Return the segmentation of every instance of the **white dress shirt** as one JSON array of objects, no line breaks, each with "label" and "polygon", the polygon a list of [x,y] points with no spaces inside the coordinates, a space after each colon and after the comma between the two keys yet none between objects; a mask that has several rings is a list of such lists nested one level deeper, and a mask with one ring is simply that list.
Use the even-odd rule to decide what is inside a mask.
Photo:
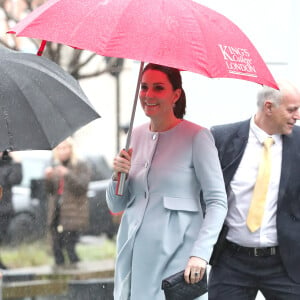
[{"label": "white dress shirt", "polygon": [[226,218],[226,222],[230,227],[227,237],[228,240],[245,247],[266,247],[278,245],[276,225],[276,220],[277,202],[281,170],[282,152],[282,140],[281,135],[272,135],[274,142],[271,148],[271,158],[272,162],[270,182],[267,194],[264,214],[261,227],[256,232],[251,232],[246,225],[246,221],[255,183],[259,165],[263,149],[263,142],[269,135],[257,126],[252,118],[250,124],[250,130],[248,140],[243,157],[230,184],[230,192],[228,198],[228,213]]}]

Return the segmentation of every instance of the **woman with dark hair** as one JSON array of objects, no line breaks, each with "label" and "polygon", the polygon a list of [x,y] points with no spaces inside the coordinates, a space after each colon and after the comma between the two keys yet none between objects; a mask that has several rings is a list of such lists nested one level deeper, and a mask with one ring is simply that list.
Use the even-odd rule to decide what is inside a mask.
[{"label": "woman with dark hair", "polygon": [[[184,269],[185,280],[192,284],[202,279],[227,211],[227,202],[222,173],[213,139],[209,130],[183,119],[185,113],[186,101],[180,73],[177,69],[153,64],[148,64],[143,71],[139,96],[141,105],[150,122],[134,129],[132,133],[130,151],[122,150],[114,160],[113,166],[114,174],[107,190],[107,203],[112,212],[124,211],[119,229],[117,241],[117,253],[114,298],[135,300],[144,299],[161,300],[165,299],[161,286],[161,280]],[[127,176],[123,196],[115,195],[118,172],[125,172]],[[205,217],[201,205],[200,196],[202,192],[206,208]]]}]

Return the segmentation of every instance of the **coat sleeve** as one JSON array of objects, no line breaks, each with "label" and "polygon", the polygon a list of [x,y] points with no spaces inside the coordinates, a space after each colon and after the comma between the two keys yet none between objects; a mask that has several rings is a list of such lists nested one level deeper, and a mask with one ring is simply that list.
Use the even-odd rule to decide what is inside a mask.
[{"label": "coat sleeve", "polygon": [[224,182],[217,151],[214,142],[214,140],[211,134],[207,129],[203,129],[196,136],[193,143],[193,159],[196,175],[200,183],[203,194],[203,199],[205,203],[206,210],[204,219],[201,227],[199,231],[198,237],[191,252],[191,256],[197,256],[203,258],[208,262],[212,253],[214,244],[215,244],[227,213],[227,199]]},{"label": "coat sleeve", "polygon": [[127,204],[130,198],[130,194],[128,188],[128,183],[126,179],[124,187],[124,192],[122,196],[116,195],[116,191],[117,183],[118,182],[111,180],[106,191],[106,201],[109,208],[111,212],[116,213],[123,212],[121,211],[125,210]]}]

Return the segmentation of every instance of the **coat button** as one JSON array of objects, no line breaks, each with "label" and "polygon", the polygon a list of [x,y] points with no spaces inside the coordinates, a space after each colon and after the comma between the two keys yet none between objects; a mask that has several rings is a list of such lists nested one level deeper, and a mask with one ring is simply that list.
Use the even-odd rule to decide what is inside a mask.
[{"label": "coat button", "polygon": [[149,164],[147,161],[144,166],[146,167],[144,168],[147,168]]},{"label": "coat button", "polygon": [[153,134],[152,139],[155,140],[156,140],[157,136],[156,134]]}]

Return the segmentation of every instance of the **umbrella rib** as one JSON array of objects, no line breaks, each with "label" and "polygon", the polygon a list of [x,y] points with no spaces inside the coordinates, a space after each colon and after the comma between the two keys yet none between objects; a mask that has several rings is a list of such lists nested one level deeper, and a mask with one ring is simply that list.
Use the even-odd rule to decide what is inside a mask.
[{"label": "umbrella rib", "polygon": [[[203,30],[203,26],[201,20],[198,21],[200,22],[197,22],[198,27],[201,32],[202,38],[203,36],[205,40],[205,44],[207,44],[207,39],[204,33],[205,31]],[[206,76],[211,78],[213,77],[211,73],[208,70],[212,69],[210,68],[205,67],[207,68],[205,68]],[[198,20],[195,13],[194,8],[195,10],[194,5],[192,10],[191,8],[192,13],[193,13],[195,21],[196,20]],[[206,63],[207,66],[208,62],[207,64],[208,60],[208,56],[206,51],[205,53],[205,60],[202,61]],[[197,5],[200,5],[198,2]]]},{"label": "umbrella rib", "polygon": [[[72,127],[69,121],[65,118],[63,113],[59,110],[55,110],[55,113],[60,115],[61,119],[67,124],[68,128],[70,128]],[[47,93],[47,91],[45,90],[43,90],[44,94],[49,98],[51,98],[53,94],[54,93]],[[55,107],[54,103],[51,101],[50,100],[48,104],[52,106],[53,107]],[[35,114],[36,118],[41,125],[44,123],[40,122],[38,115]],[[33,112],[34,110],[31,103],[29,101],[28,103],[29,105],[32,110]],[[45,136],[51,147],[53,146],[49,141],[49,140],[46,134],[45,135]],[[64,136],[66,137],[61,138],[61,140],[62,140],[68,136]],[[42,131],[45,132],[45,130]],[[47,73],[46,75],[48,75]],[[42,88],[41,89],[42,91]]]},{"label": "umbrella rib", "polygon": [[[21,94],[24,95],[24,99],[26,99],[26,97],[22,90],[19,88],[18,84],[14,78],[9,74],[6,75],[9,76],[10,80],[14,82],[16,87],[17,87]],[[32,112],[31,117],[33,116],[37,121],[39,123],[40,123],[38,117],[37,119],[37,115],[34,113],[34,109],[33,109],[31,104],[26,100],[26,102],[28,105],[28,106],[33,113]],[[42,132],[45,138],[45,141],[46,139],[48,143],[49,142],[48,138],[43,130]],[[8,118],[8,113],[7,116]],[[50,143],[49,144],[50,146]]]},{"label": "umbrella rib", "polygon": [[23,53],[0,47],[0,71],[1,75],[0,88],[0,125],[2,132],[0,143],[1,151],[10,148],[14,151],[23,150],[47,150],[51,149],[68,136],[84,125],[100,117],[81,88],[77,80],[51,60],[28,53]]},{"label": "umbrella rib", "polygon": [[[36,114],[32,104],[28,101],[26,96],[19,86],[17,81],[11,76],[12,75],[4,70],[1,72],[13,82],[15,83],[15,88],[17,88],[19,92],[23,95],[24,99],[26,99],[26,103],[28,104],[28,108],[32,111],[31,118],[34,118],[38,124],[40,124],[42,128],[41,132],[48,144],[48,148],[53,147],[50,142],[48,137],[43,127],[43,124],[39,118],[40,117]],[[8,146],[15,150],[15,144],[14,142],[12,133],[10,129],[8,112],[6,111],[5,115],[3,116],[6,116],[5,122],[6,120],[7,129],[9,140],[10,145]],[[60,111],[55,112],[60,114],[61,118],[69,128],[71,128],[70,124],[68,121]],[[52,96],[52,93],[51,95],[46,92],[46,90],[43,90],[41,86],[40,85],[35,85],[35,87],[40,86],[40,90],[44,91],[43,92],[48,98]],[[39,79],[31,78],[31,79],[33,83],[35,82],[39,83],[40,81]],[[31,68],[31,63],[26,66],[29,68],[36,69],[32,67]],[[45,76],[50,76],[47,72],[43,72]],[[51,102],[48,103],[54,108],[54,104]],[[8,71],[9,69],[9,65],[7,69]],[[39,69],[40,73],[41,69]],[[63,140],[63,138],[60,139]]]},{"label": "umbrella rib", "polygon": [[[107,40],[105,43],[105,49],[102,48],[102,51],[98,52],[98,54],[110,57],[109,53],[107,53],[107,48],[110,48],[107,46],[112,44],[111,43],[107,43],[107,41],[112,41],[112,37],[115,36],[115,32],[119,32],[116,29],[120,27],[120,25],[122,18],[127,18],[126,13],[128,7],[129,7],[131,3],[129,0],[126,5],[122,6],[122,12],[120,12],[120,17],[118,18],[118,22],[116,22],[110,31],[108,38],[107,36]],[[121,55],[117,57],[120,58],[121,58],[137,60],[138,59],[134,57],[130,57],[130,55]],[[99,3],[98,5],[100,5]]]},{"label": "umbrella rib", "polygon": [[[7,130],[9,141],[9,147],[13,150],[15,150],[15,144],[12,131],[11,132],[10,126],[11,128],[10,124],[8,111],[3,108],[2,108],[6,125],[7,125]],[[26,100],[26,97],[22,90],[20,88],[17,81],[11,75],[7,70],[11,70],[11,68],[9,64],[5,69],[4,64],[5,63],[2,64],[3,68],[1,68],[1,73],[5,76],[12,82],[14,82],[14,87],[16,90],[17,88],[19,92]],[[38,120],[35,115],[36,114],[31,114],[31,116],[34,116],[37,121],[39,121]],[[47,141],[49,141],[48,140],[47,136],[46,136],[43,131],[43,134],[45,137]],[[30,104],[29,106],[30,110],[34,112]],[[29,104],[27,100],[26,102]]]}]

